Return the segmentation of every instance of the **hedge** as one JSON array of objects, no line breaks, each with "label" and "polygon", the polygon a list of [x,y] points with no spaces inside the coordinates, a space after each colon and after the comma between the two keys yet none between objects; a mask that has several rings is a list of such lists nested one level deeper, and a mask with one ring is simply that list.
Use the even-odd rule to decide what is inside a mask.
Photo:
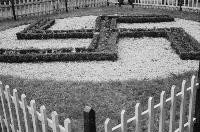
[{"label": "hedge", "polygon": [[[142,15],[138,16],[98,16],[95,21],[95,29],[90,29],[82,30],[84,29],[78,30],[65,30],[57,31],[59,30],[53,31],[45,30],[52,26],[55,22],[55,19],[48,19],[50,18],[45,19],[41,19],[38,21],[32,24],[28,27],[23,30],[23,31],[16,34],[17,35],[17,39],[52,39],[50,38],[56,39],[75,38],[90,38],[93,36],[91,32],[97,31],[100,32],[100,29],[107,28],[111,30],[115,31],[117,26],[117,22],[135,23],[136,22],[161,22],[174,21],[174,18],[171,17],[166,15]],[[79,33],[82,32],[84,33]]]},{"label": "hedge", "polygon": [[[186,33],[183,29],[179,28],[169,28],[147,29],[122,29],[124,28],[117,29],[117,22],[135,23],[140,22],[140,23],[147,22],[163,22],[174,21],[174,18],[166,15],[150,15],[128,16],[103,16],[105,15],[97,17],[95,21],[95,29],[90,29],[68,30],[56,30],[52,31],[47,29],[55,23],[55,20],[48,19],[40,20],[37,22],[26,29],[26,32],[17,33],[17,39],[47,39],[56,38],[60,39],[71,38],[93,38],[88,48],[84,47],[71,48],[53,49],[44,49],[18,50],[14,50],[0,49],[0,61],[11,62],[22,62],[57,61],[80,61],[103,60],[117,60],[118,51],[117,42],[119,38],[124,37],[136,37],[134,38],[143,37],[163,37],[168,39],[171,43],[172,48],[179,54],[182,59],[188,58],[192,57],[195,58],[193,54],[200,56],[198,52],[199,52],[200,48],[199,43],[193,37]],[[71,51],[75,50],[75,52]]]},{"label": "hedge", "polygon": [[0,55],[0,62],[16,63],[29,62],[44,62],[61,61],[95,61],[93,60],[99,61],[106,60],[110,60],[114,61],[117,60],[117,53],[113,53],[109,52],[108,53],[102,52],[91,52],[89,53],[68,53],[62,54],[64,53],[52,54],[40,54],[32,55],[34,54],[17,55],[19,54],[11,55]]},{"label": "hedge", "polygon": [[97,49],[100,36],[99,34],[94,34],[93,37],[92,41],[88,48],[88,52],[93,52]]},{"label": "hedge", "polygon": [[173,18],[169,16],[161,16],[147,17],[136,17],[138,16],[134,17],[125,17],[121,16],[123,17],[118,17],[117,20],[118,23],[139,23],[154,22],[154,23],[161,22],[169,22],[174,21],[174,18]]},{"label": "hedge", "polygon": [[179,53],[180,58],[186,60],[184,59],[188,59],[192,60],[197,59],[197,56],[194,55],[198,55],[200,52],[200,45],[198,41],[196,40],[182,29],[183,28],[170,28],[170,31],[168,31],[168,37],[167,39],[171,42],[171,46],[175,51],[178,55]]},{"label": "hedge", "polygon": [[93,32],[77,32],[61,33],[63,32],[59,33],[56,33],[53,31],[49,32],[41,33],[24,33],[16,34],[18,39],[22,40],[23,39],[29,39],[27,40],[34,39],[59,39],[74,38],[92,38],[93,36]]},{"label": "hedge", "polygon": [[102,16],[98,16],[95,21],[95,31],[98,32],[100,31],[101,27],[101,22]]}]

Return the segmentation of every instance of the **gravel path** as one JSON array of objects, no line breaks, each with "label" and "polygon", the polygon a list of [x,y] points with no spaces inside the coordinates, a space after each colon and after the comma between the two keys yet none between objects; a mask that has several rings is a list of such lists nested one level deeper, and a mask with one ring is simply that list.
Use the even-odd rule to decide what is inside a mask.
[{"label": "gravel path", "polygon": [[[149,79],[164,78],[169,76],[173,73],[174,74],[180,74],[189,71],[198,69],[198,61],[190,61],[180,60],[179,56],[171,49],[170,44],[166,39],[162,38],[146,38],[124,38],[119,40],[118,46],[119,56],[119,60],[115,62],[104,61],[94,62],[70,62],[66,63],[62,62],[48,63],[32,63],[12,64],[0,63],[0,74],[16,76],[24,78],[28,78],[33,79],[33,78],[45,80],[46,79],[52,79],[60,81],[68,80],[77,81],[103,81],[118,80],[139,79],[137,80],[145,79]],[[199,38],[200,34],[200,23],[192,21],[180,19],[176,19],[176,22],[165,23],[153,24],[141,24],[142,27],[151,28],[154,26],[156,27],[163,26],[177,27],[178,26],[183,28],[200,42]],[[119,27],[133,28],[133,24],[128,25],[124,24],[118,24],[118,28]],[[72,22],[72,25],[69,27],[74,27]],[[87,20],[89,20],[87,16]],[[78,20],[76,24],[77,26]],[[139,27],[139,23],[137,27]]]}]

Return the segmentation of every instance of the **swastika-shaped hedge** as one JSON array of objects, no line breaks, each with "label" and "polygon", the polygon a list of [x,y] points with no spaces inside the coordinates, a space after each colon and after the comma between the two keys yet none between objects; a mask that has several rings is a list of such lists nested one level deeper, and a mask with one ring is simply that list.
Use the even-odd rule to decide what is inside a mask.
[{"label": "swastika-shaped hedge", "polygon": [[23,62],[39,62],[62,61],[88,61],[97,60],[95,61],[110,60],[114,61],[118,59],[118,54],[117,43],[119,38],[126,37],[136,37],[134,38],[143,37],[163,37],[170,41],[172,47],[176,52],[183,59],[195,59],[195,57],[199,55],[200,48],[198,42],[181,28],[168,28],[146,29],[131,29],[117,28],[117,23],[138,23],[155,22],[153,23],[162,22],[167,22],[174,21],[174,18],[166,15],[150,15],[128,16],[107,16],[103,15],[97,17],[95,23],[95,29],[65,30],[48,30],[48,28],[55,24],[55,19],[41,19],[30,25],[22,31],[16,34],[18,40],[29,39],[56,39],[79,38],[92,38],[92,41],[88,47],[76,48],[75,49],[76,52],[72,52],[72,48],[43,49],[0,49],[0,62],[18,63]]}]

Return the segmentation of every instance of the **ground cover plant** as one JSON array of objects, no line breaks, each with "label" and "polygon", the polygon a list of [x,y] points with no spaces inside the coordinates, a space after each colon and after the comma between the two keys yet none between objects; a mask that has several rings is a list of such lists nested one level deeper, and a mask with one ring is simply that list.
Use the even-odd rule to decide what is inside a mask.
[{"label": "ground cover plant", "polygon": [[[65,63],[60,64],[56,63],[47,64],[48,63],[30,64],[12,64],[0,63],[0,80],[2,80],[4,84],[10,84],[11,89],[16,88],[20,94],[25,93],[29,102],[32,98],[36,100],[37,107],[38,111],[41,105],[45,105],[47,109],[47,113],[49,118],[52,111],[55,110],[59,113],[59,120],[62,125],[64,118],[72,118],[73,131],[83,131],[83,114],[82,116],[83,108],[87,105],[93,107],[96,112],[97,127],[97,131],[104,131],[103,124],[106,118],[108,117],[112,119],[114,125],[117,125],[120,121],[120,112],[123,108],[127,110],[129,118],[134,116],[134,106],[137,102],[141,102],[144,110],[147,108],[147,100],[149,96],[154,97],[155,102],[159,103],[159,97],[162,90],[167,91],[169,97],[171,85],[176,85],[180,90],[181,82],[185,78],[188,82],[192,74],[196,74],[196,63],[189,63],[192,68],[183,72],[176,72],[172,71],[179,66],[174,64],[171,66],[166,63],[159,65],[154,58],[154,63],[158,64],[157,68],[156,65],[150,65],[151,60],[143,64],[142,70],[138,69],[139,61],[129,66],[125,65],[122,69],[132,68],[130,72],[125,72],[128,77],[124,79],[120,78],[115,80],[109,75],[115,71],[110,68],[115,67],[118,73],[125,73],[117,68],[114,62],[106,67],[108,70],[103,69],[104,65],[100,62],[95,62],[99,65],[100,65],[95,72],[102,72],[106,77],[98,75],[96,78],[92,76],[88,77],[86,73],[93,75],[96,74],[85,68],[90,67],[94,62],[92,63],[87,62],[86,64],[80,63],[76,63],[71,66]],[[135,9],[112,7],[100,8],[88,10],[83,10],[71,12],[68,14],[61,14],[52,16],[56,18],[63,18],[67,16],[96,15],[102,15],[104,11],[109,15],[117,14],[124,15],[128,14],[135,15],[152,13],[159,14],[167,14],[176,17],[198,21],[200,16],[192,13],[184,13],[173,11],[165,11],[157,9],[145,9],[137,8]],[[22,20],[17,22],[6,22],[1,24],[0,28],[4,30],[5,29],[25,24],[35,21],[33,17],[33,19]],[[155,66],[157,70],[162,69],[162,76],[158,76],[159,72],[146,76],[142,75],[148,74],[146,68],[151,68],[149,71],[153,73]],[[165,68],[163,65],[170,67],[170,74],[165,73]],[[135,62],[132,60],[127,58],[127,61],[120,62],[120,64]],[[124,40],[121,46],[127,47],[128,44]],[[178,61],[180,67],[185,67],[182,62]],[[174,54],[170,54],[175,61],[177,59]],[[143,41],[139,40],[138,45],[143,45]],[[143,74],[137,74],[137,71],[144,71]],[[55,69],[62,71],[54,74]],[[155,50],[151,49],[145,52],[154,52]],[[131,55],[130,54],[122,56],[126,58]],[[46,64],[47,66],[49,70],[44,70]],[[84,78],[92,79],[90,81],[84,80]],[[134,127],[129,127],[129,130],[134,130]],[[142,56],[149,57],[142,52]],[[69,75],[70,70],[75,72]],[[94,80],[99,78],[98,83]],[[121,55],[119,61],[123,60]],[[193,28],[190,24],[190,28],[194,31]],[[173,63],[169,60],[168,58],[168,63]],[[131,49],[133,52],[137,52],[135,50]],[[62,78],[63,74],[67,75]],[[71,67],[75,67],[73,71]],[[137,68],[134,72],[133,68]],[[110,79],[106,79],[107,75]],[[142,130],[146,130],[145,126]],[[27,77],[22,75],[27,74]],[[80,79],[75,77],[80,76]],[[120,74],[121,77],[125,75]],[[136,53],[140,56],[139,52]],[[168,54],[164,55],[168,57]],[[55,64],[55,67],[51,66]],[[183,71],[180,68],[179,71]],[[76,64],[80,66],[75,66]],[[130,74],[132,72],[135,74]]]}]

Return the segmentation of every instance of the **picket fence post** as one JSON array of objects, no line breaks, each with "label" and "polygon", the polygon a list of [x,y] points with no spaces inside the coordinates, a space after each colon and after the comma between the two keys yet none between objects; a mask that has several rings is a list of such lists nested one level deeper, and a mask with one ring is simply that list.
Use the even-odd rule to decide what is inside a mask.
[{"label": "picket fence post", "polygon": [[196,99],[195,104],[195,115],[196,121],[194,123],[194,127],[193,131],[195,132],[199,132],[200,130],[200,100],[199,102],[200,98],[200,62],[199,60],[199,64],[198,77],[198,81],[199,85],[196,92],[196,97],[195,101]]},{"label": "picket fence post", "polygon": [[105,121],[104,126],[105,132],[112,132],[112,126],[111,121],[108,117]]},{"label": "picket fence post", "polygon": [[71,132],[71,122],[69,118],[65,119],[64,122],[65,132]]},{"label": "picket fence post", "polygon": [[48,132],[48,129],[47,126],[48,128],[47,124],[47,120],[46,109],[44,105],[43,104],[40,108],[41,118],[42,128],[42,132]]},{"label": "picket fence post", "polygon": [[5,103],[6,105],[5,98],[6,98],[4,92],[2,82],[0,82],[0,92],[2,107],[4,115],[3,121],[4,119],[5,123],[5,124],[7,128],[7,132],[10,132],[11,131],[10,124],[9,116],[7,115],[6,111],[8,111],[6,108]]},{"label": "picket fence post", "polygon": [[127,132],[127,117],[126,112],[127,111],[123,110],[121,112],[121,132]]},{"label": "picket fence post", "polygon": [[2,132],[4,132],[3,120],[1,116],[0,117],[1,129]]},{"label": "picket fence post", "polygon": [[19,110],[20,108],[19,103],[19,99],[18,94],[16,89],[13,89],[13,93],[14,101],[15,109],[17,117],[18,125],[19,132],[23,131],[22,130],[21,125],[22,124],[20,119]]},{"label": "picket fence post", "polygon": [[95,116],[95,112],[91,107],[87,106],[84,108],[83,117],[84,115],[84,132],[96,132],[96,127]]},{"label": "picket fence post", "polygon": [[176,96],[177,90],[175,86],[172,86],[171,91],[171,102],[170,117],[170,121],[169,132],[174,132],[175,128],[175,118],[176,114],[175,116],[176,108],[176,100],[177,100]]},{"label": "picket fence post", "polygon": [[36,111],[36,107],[35,100],[31,100],[30,104],[31,106],[31,110],[32,114],[31,112],[32,118],[33,128],[34,132],[39,132],[39,127],[37,115]]},{"label": "picket fence post", "polygon": [[186,96],[186,87],[185,86],[186,82],[184,79],[182,83],[182,87],[181,94],[182,92],[181,99],[180,113],[179,128],[179,132],[184,132],[184,122],[185,110]]},{"label": "picket fence post", "polygon": [[149,117],[148,128],[148,132],[153,132],[154,130],[154,101],[153,97],[150,97],[148,101],[148,113]]},{"label": "picket fence post", "polygon": [[165,107],[166,101],[165,103],[166,97],[165,91],[162,91],[160,99],[160,110],[159,125],[159,132],[163,132],[165,127],[165,121],[164,123],[165,119]]},{"label": "picket fence post", "polygon": [[11,104],[11,100],[12,102],[11,98],[10,89],[8,85],[5,86],[5,91],[8,105],[9,111],[11,122],[11,128],[12,132],[17,132],[16,126],[14,120],[14,115],[13,110]]},{"label": "picket fence post", "polygon": [[22,105],[22,106],[24,118],[26,132],[30,132],[31,128],[30,130],[30,122],[28,113],[27,104],[26,96],[27,95],[23,94],[21,95]]},{"label": "picket fence post", "polygon": [[56,111],[54,111],[51,113],[53,124],[53,132],[59,132],[59,126],[58,115]]},{"label": "picket fence post", "polygon": [[137,103],[135,107],[135,111],[136,121],[136,132],[141,132],[141,108],[140,103]]}]

